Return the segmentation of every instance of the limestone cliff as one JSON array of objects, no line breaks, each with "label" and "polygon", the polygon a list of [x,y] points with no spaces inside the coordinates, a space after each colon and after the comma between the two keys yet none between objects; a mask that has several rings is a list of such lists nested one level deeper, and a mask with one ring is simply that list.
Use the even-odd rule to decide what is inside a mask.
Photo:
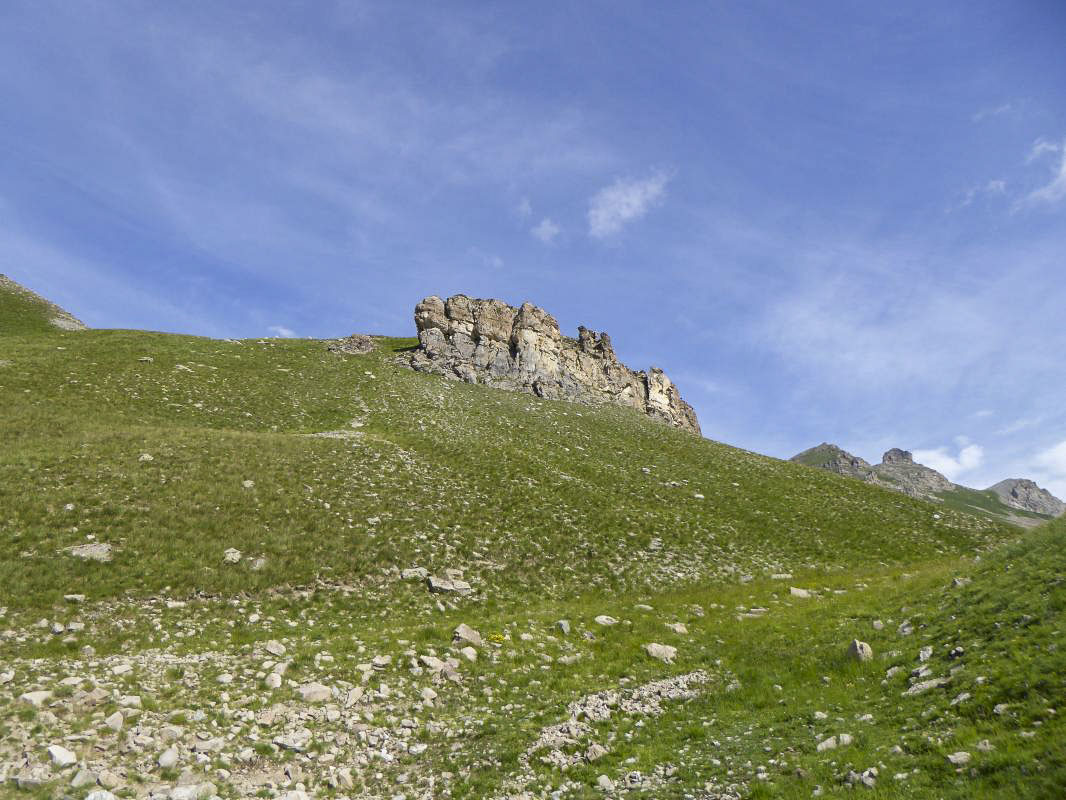
[{"label": "limestone cliff", "polygon": [[425,298],[414,309],[420,346],[410,355],[410,364],[414,370],[510,390],[531,392],[539,396],[589,404],[610,403],[631,407],[672,425],[699,434],[700,428],[694,410],[681,397],[677,388],[661,369],[653,368],[647,372],[630,370],[616,358],[609,336],[581,327],[577,340],[563,336],[554,317],[528,302],[517,308],[495,299],[474,299],[460,294],[444,300],[435,296]]},{"label": "limestone cliff", "polygon": [[1056,497],[1029,479],[1006,479],[990,487],[989,490],[995,492],[1005,504],[1014,508],[1055,517],[1066,514],[1066,503]]}]

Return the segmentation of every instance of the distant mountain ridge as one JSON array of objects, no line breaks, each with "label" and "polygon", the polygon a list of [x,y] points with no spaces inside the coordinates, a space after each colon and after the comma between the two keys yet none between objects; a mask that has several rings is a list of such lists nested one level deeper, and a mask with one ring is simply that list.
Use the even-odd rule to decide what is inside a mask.
[{"label": "distant mountain ridge", "polygon": [[995,484],[988,490],[996,493],[1004,503],[1012,507],[1056,517],[1066,513],[1066,503],[1054,496],[1047,490],[1040,487],[1030,479],[1006,479]]},{"label": "distant mountain ridge", "polygon": [[938,471],[914,461],[912,453],[896,447],[886,451],[880,464],[873,465],[831,443],[823,443],[793,456],[790,460],[904,493],[912,497],[929,500],[1008,521],[1014,524],[1030,527],[1066,513],[1066,503],[1028,479],[1007,479],[981,491],[953,483]]}]

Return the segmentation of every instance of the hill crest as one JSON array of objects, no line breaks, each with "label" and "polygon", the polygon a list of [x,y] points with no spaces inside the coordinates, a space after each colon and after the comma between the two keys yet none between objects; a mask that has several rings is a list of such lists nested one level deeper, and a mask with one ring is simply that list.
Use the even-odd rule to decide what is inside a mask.
[{"label": "hill crest", "polygon": [[28,327],[32,329],[34,322],[42,323],[35,327],[46,329],[47,325],[60,330],[73,331],[85,330],[89,327],[69,312],[0,272],[0,300],[6,295],[11,307],[4,303],[0,317],[0,333],[21,332]]}]

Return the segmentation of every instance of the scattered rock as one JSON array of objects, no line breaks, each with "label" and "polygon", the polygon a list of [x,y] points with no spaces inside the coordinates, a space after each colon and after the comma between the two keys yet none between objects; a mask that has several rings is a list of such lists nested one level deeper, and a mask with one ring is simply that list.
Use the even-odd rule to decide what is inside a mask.
[{"label": "scattered rock", "polygon": [[452,593],[460,595],[468,595],[473,591],[471,586],[468,582],[457,579],[442,578],[435,576],[430,576],[425,579],[430,593]]},{"label": "scattered rock", "polygon": [[113,557],[113,552],[112,547],[109,543],[93,542],[68,548],[68,552],[73,556],[84,559],[106,563],[111,561]]},{"label": "scattered rock", "polygon": [[460,642],[465,642],[476,647],[483,647],[483,641],[480,633],[463,622],[455,630],[453,634],[453,641]]},{"label": "scattered rock", "polygon": [[614,626],[619,621],[615,618],[608,615],[599,615],[594,618],[594,621],[601,626]]},{"label": "scattered rock", "polygon": [[797,587],[790,587],[790,595],[794,597],[806,599],[812,597],[809,591],[805,589]]},{"label": "scattered rock", "polygon": [[77,763],[77,756],[71,751],[60,745],[52,745],[48,747],[48,754],[52,763],[59,768],[62,769]]},{"label": "scattered rock", "polygon": [[178,763],[179,759],[179,755],[177,750],[173,748],[168,748],[160,754],[157,760],[158,766],[163,769],[169,769],[175,767]]},{"label": "scattered rock", "polygon": [[345,338],[333,341],[327,344],[327,350],[331,352],[346,355],[360,355],[372,352],[376,349],[376,343],[373,337],[363,334],[353,334]]},{"label": "scattered rock", "polygon": [[662,661],[666,663],[672,663],[675,658],[677,653],[677,649],[671,646],[658,643],[649,643],[644,646],[646,653],[651,657]]},{"label": "scattered rock", "polygon": [[231,564],[235,564],[239,563],[242,557],[241,551],[235,548],[229,548],[224,551],[224,563]]},{"label": "scattered rock", "polygon": [[959,752],[952,753],[947,756],[947,760],[952,764],[958,766],[964,765],[970,762],[972,757],[970,753],[965,751],[957,751]]},{"label": "scattered rock", "polygon": [[867,643],[854,638],[848,648],[848,656],[854,660],[861,662],[866,662],[873,659],[873,652],[871,646]]},{"label": "scattered rock", "polygon": [[299,692],[304,702],[311,703],[324,702],[332,698],[332,690],[328,687],[320,683],[312,682],[299,687]]}]

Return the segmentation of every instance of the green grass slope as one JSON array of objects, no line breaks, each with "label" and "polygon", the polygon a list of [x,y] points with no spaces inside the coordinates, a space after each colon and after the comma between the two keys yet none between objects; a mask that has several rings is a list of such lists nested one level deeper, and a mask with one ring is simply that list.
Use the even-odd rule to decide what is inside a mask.
[{"label": "green grass slope", "polygon": [[0,273],[0,336],[12,336],[54,332],[60,328],[75,330],[84,328],[83,324],[67,312],[21,286]]},{"label": "green grass slope", "polygon": [[[600,797],[612,793],[652,797],[797,797],[849,795],[865,771],[875,797],[1054,797],[1063,784],[1061,623],[1063,522],[1021,537],[1016,527],[694,437],[620,408],[589,408],[446,381],[405,370],[395,359],[413,340],[386,339],[368,356],[334,356],[319,341],[225,341],[125,331],[43,332],[0,338],[0,694],[0,796],[85,797],[100,782],[122,796],[168,795],[175,786],[210,780],[219,796],[346,797]],[[456,569],[474,588],[469,596],[437,595],[400,572],[417,566],[439,576]],[[88,783],[50,764],[47,747],[60,741],[75,752]],[[110,564],[75,559],[68,549],[88,542],[112,545]],[[451,634],[459,622],[474,626],[485,639],[468,658]],[[921,694],[905,694],[922,665],[948,682]],[[853,664],[844,649],[855,636],[873,645],[874,661]],[[299,688],[315,682],[333,693],[324,703],[302,699]],[[669,664],[647,656],[649,642],[678,648]],[[818,751],[817,743],[844,732],[852,743]],[[455,658],[451,679],[429,666],[437,659]],[[576,710],[598,697],[609,712],[583,715]],[[52,693],[36,707],[19,697],[35,689]],[[303,729],[310,743],[294,750],[284,738]],[[172,745],[180,762],[160,768],[157,757]],[[970,752],[967,765],[951,765],[947,754]],[[235,565],[223,560],[228,547],[243,554]],[[286,664],[283,680],[270,680],[278,660]],[[659,682],[679,679],[678,698]]]}]

